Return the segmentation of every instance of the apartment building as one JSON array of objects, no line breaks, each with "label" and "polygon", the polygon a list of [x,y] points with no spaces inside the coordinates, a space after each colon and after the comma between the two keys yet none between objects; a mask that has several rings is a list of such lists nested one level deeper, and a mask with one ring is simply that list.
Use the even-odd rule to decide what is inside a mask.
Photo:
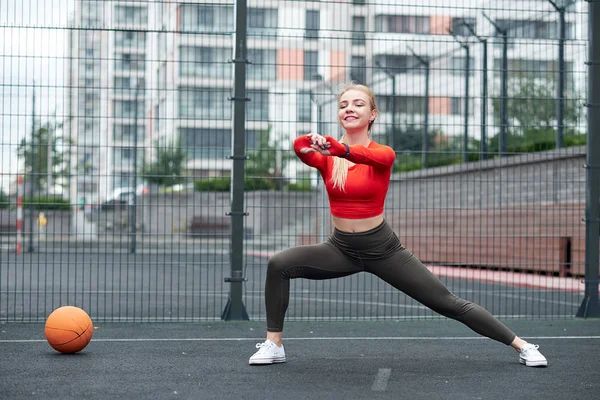
[{"label": "apartment building", "polygon": [[[488,39],[488,96],[498,98],[502,53],[497,28],[506,29],[509,39],[508,62],[510,73],[538,77],[555,76],[558,70],[557,15],[546,0],[504,1],[486,9],[480,0],[464,0],[454,7],[440,0],[421,0],[399,5],[393,2],[340,1],[303,1],[247,0],[247,63],[246,144],[251,151],[267,136],[277,148],[288,149],[294,136],[311,131],[337,135],[335,95],[339,84],[355,80],[370,85],[376,93],[381,114],[373,132],[375,139],[388,143],[393,121],[399,127],[422,125],[426,107],[429,111],[429,129],[450,137],[463,135],[467,75],[469,106],[467,125],[469,137],[480,137],[483,49],[479,39]],[[77,181],[77,192],[91,195],[131,184],[134,153],[152,159],[155,146],[181,145],[187,153],[186,173],[198,177],[228,175],[231,170],[233,67],[235,31],[234,0],[172,2],[80,1],[76,20],[83,26],[98,24],[112,29],[73,31],[74,79],[72,103],[72,132],[78,143],[77,165],[83,170]],[[566,84],[575,91],[583,89],[585,48],[571,40],[583,37],[585,29],[578,24],[577,13],[567,13]],[[488,100],[488,138],[497,134],[491,100]],[[308,170],[293,161],[286,172],[291,178]],[[429,92],[426,98],[425,62],[430,63]]]},{"label": "apartment building", "polygon": [[70,90],[69,101],[69,128],[75,151],[72,163],[75,175],[71,190],[72,199],[92,204],[101,201],[115,188],[132,186],[134,166],[133,158],[136,153],[141,167],[147,140],[145,110],[147,65],[146,60],[148,27],[148,2],[113,1],[109,2],[78,0],[76,4],[73,22],[74,29],[70,31],[70,59],[68,77]]}]

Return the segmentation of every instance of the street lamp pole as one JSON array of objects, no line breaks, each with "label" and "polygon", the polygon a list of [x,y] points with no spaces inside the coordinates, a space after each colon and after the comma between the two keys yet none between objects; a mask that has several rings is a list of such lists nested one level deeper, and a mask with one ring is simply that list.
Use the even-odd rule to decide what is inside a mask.
[{"label": "street lamp pole", "polygon": [[463,22],[463,25],[469,30],[472,35],[478,39],[483,46],[482,55],[482,91],[481,123],[481,128],[480,159],[487,159],[487,113],[488,91],[488,43],[486,38],[478,36],[471,25]]},{"label": "street lamp pole", "polygon": [[130,216],[130,228],[131,232],[130,253],[136,253],[136,238],[137,232],[136,228],[137,222],[137,170],[137,161],[138,157],[137,153],[138,143],[138,117],[140,80],[135,78],[134,114],[134,132],[133,155],[133,197]]},{"label": "street lamp pole", "polygon": [[422,154],[421,159],[423,168],[427,168],[428,164],[429,140],[428,128],[429,122],[429,95],[430,61],[424,57],[420,56],[415,53],[410,46],[409,49],[413,55],[425,68],[425,92],[424,117],[422,137]]},{"label": "street lamp pole", "polygon": [[390,72],[387,68],[383,66],[378,62],[376,62],[376,66],[382,70],[392,81],[392,99],[391,103],[392,113],[392,128],[391,133],[389,139],[388,137],[390,147],[395,150],[396,123],[396,99],[397,95],[396,88],[396,78],[394,73]]},{"label": "street lamp pole", "polygon": [[557,120],[556,143],[556,148],[563,148],[564,130],[564,100],[565,78],[565,49],[566,35],[565,6],[558,6],[553,0],[548,0],[559,14],[559,36],[558,59],[558,73],[557,96]]},{"label": "street lamp pole", "polygon": [[460,45],[465,51],[465,63],[464,67],[465,73],[465,83],[464,106],[464,131],[463,135],[462,158],[463,163],[468,163],[468,139],[469,117],[469,100],[470,92],[469,94],[470,84],[470,48],[468,43],[459,40],[456,35],[452,30],[447,30]]},{"label": "street lamp pole", "polygon": [[495,27],[496,31],[502,35],[502,60],[501,83],[500,114],[501,126],[499,139],[498,143],[499,147],[499,155],[501,158],[505,156],[506,148],[506,139],[508,128],[508,114],[507,110],[508,94],[508,31],[502,28],[484,13],[481,14]]}]

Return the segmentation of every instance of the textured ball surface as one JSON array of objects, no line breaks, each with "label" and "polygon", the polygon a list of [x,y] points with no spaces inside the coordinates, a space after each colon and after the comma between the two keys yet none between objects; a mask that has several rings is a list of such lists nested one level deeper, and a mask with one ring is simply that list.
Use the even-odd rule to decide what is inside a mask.
[{"label": "textured ball surface", "polygon": [[87,313],[82,309],[74,306],[63,306],[53,311],[48,317],[45,326],[45,335],[47,340],[51,347],[60,352],[65,353],[75,353],[84,349],[89,343],[93,334],[93,324],[91,319]]}]

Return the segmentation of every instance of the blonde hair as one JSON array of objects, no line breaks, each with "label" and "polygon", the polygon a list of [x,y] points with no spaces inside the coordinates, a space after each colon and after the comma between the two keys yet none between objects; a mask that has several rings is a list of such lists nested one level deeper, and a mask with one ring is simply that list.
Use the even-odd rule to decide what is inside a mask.
[{"label": "blonde hair", "polygon": [[[349,161],[340,157],[334,157],[331,180],[334,188],[338,187],[343,191],[345,191],[345,185],[347,177],[349,165]],[[353,81],[349,84],[344,85],[341,87],[337,97],[339,102],[343,94],[350,90],[358,90],[363,92],[368,95],[370,101],[371,109],[376,111],[378,114],[378,110],[375,101],[375,97],[372,91],[366,86]],[[368,131],[369,135],[373,124],[374,124],[374,120],[369,122]],[[346,143],[346,134],[344,134],[340,140],[340,143]]]}]

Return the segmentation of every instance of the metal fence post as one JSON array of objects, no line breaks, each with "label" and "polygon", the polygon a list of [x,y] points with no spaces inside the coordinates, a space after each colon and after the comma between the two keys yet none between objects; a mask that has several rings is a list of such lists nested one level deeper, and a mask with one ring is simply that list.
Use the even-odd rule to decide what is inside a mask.
[{"label": "metal fence post", "polygon": [[565,47],[566,33],[565,12],[565,8],[561,7],[559,10],[560,20],[559,59],[559,70],[557,107],[557,125],[556,148],[563,148],[564,130],[564,101],[565,79]]},{"label": "metal fence post", "polygon": [[245,279],[243,275],[243,268],[244,256],[243,251],[244,229],[244,218],[247,214],[244,210],[244,170],[246,157],[245,152],[245,102],[250,100],[246,98],[246,81],[247,45],[246,27],[247,5],[246,0],[236,0],[235,7],[235,59],[232,61],[234,65],[234,86],[233,98],[229,98],[233,103],[233,153],[231,157],[233,164],[231,190],[231,210],[228,214],[231,218],[231,242],[230,253],[231,277],[226,277],[224,281],[231,283],[228,301],[221,317],[224,320],[250,320],[242,300],[242,286]]},{"label": "metal fence post", "polygon": [[465,87],[464,108],[465,106],[464,115],[464,125],[463,148],[463,162],[466,163],[468,162],[468,139],[469,117],[470,76],[470,49],[468,45],[464,46],[466,55],[465,66]]},{"label": "metal fence post", "polygon": [[391,116],[392,118],[392,128],[390,132],[390,136],[388,138],[389,141],[388,144],[391,148],[395,150],[396,121],[396,100],[397,94],[395,73],[388,70],[387,67],[383,66],[378,62],[376,62],[376,66],[383,71],[386,76],[391,79],[392,85],[392,91],[391,106],[392,112]]},{"label": "metal fence post", "polygon": [[480,146],[480,160],[487,159],[487,109],[488,87],[488,42],[486,38],[483,38],[477,35],[475,31],[471,25],[463,22],[463,24],[471,33],[474,36],[482,43],[482,83],[481,94],[482,98],[481,103],[481,128],[480,139],[481,141]]},{"label": "metal fence post", "polygon": [[423,131],[422,146],[423,155],[422,156],[422,162],[423,168],[428,168],[429,138],[429,109],[430,87],[430,64],[428,60],[425,64],[425,110]]},{"label": "metal fence post", "polygon": [[508,128],[508,114],[507,110],[508,96],[508,35],[506,29],[501,32],[503,37],[502,58],[501,92],[501,103],[500,108],[501,128],[499,142],[499,148],[500,158],[504,157],[506,150],[506,140]]},{"label": "metal fence post", "polygon": [[600,33],[600,2],[589,2],[588,9],[588,31],[589,35],[588,54],[588,101],[586,105],[588,109],[587,117],[588,121],[586,167],[587,171],[585,228],[586,246],[585,257],[585,296],[576,315],[583,318],[600,317],[600,308],[598,292],[599,286],[599,251],[600,229],[600,41],[598,37]]},{"label": "metal fence post", "polygon": [[419,62],[425,69],[425,91],[424,114],[424,118],[422,132],[422,151],[421,160],[423,168],[427,168],[428,164],[429,140],[429,97],[430,65],[430,61],[427,59],[416,54],[413,49],[409,45],[408,49]]},{"label": "metal fence post", "polygon": [[508,129],[508,115],[507,111],[508,93],[508,31],[506,28],[502,28],[484,13],[481,14],[493,25],[496,30],[496,32],[502,34],[502,60],[501,83],[500,110],[500,133],[498,143],[499,157],[504,157],[506,150],[506,137]]},{"label": "metal fence post", "polygon": [[470,75],[470,51],[469,44],[458,39],[456,34],[451,30],[448,31],[453,37],[458,44],[465,50],[465,64],[464,68],[465,74],[464,79],[465,77],[464,110],[464,130],[463,134],[462,157],[462,162],[467,164],[468,160],[468,136],[469,116],[468,112],[469,104],[469,81]]},{"label": "metal fence post", "polygon": [[32,116],[31,139],[31,169],[29,181],[29,203],[28,207],[29,211],[29,222],[28,248],[27,252],[33,252],[34,250],[33,242],[34,210],[35,183],[36,179],[35,164],[35,154],[36,150],[35,137],[35,89],[35,80],[33,84],[32,109]]},{"label": "metal fence post", "polygon": [[130,226],[131,234],[130,253],[136,253],[137,219],[137,175],[138,139],[138,124],[139,122],[138,109],[140,82],[136,80],[135,86],[134,105],[134,126],[133,169],[133,198],[130,213]]},{"label": "metal fence post", "polygon": [[563,147],[564,130],[564,97],[565,75],[565,49],[566,33],[565,10],[565,6],[558,6],[553,0],[548,0],[559,14],[559,35],[558,58],[558,72],[557,95],[557,109],[556,107],[557,117],[556,144],[556,148],[560,148]]}]

